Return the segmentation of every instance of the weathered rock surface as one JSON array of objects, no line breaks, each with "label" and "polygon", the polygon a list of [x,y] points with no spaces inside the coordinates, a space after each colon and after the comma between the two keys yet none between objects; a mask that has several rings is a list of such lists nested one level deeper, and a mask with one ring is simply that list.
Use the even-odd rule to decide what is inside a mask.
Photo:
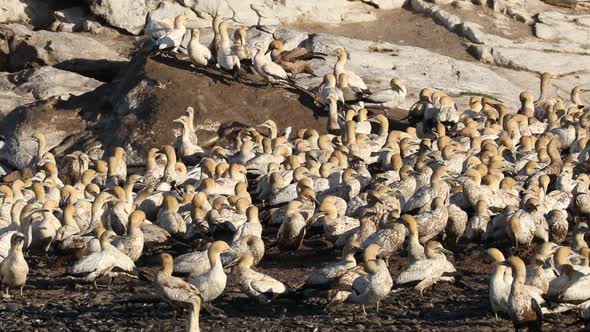
[{"label": "weathered rock surface", "polygon": [[90,9],[94,14],[103,18],[111,25],[125,30],[136,35],[140,34],[144,27],[146,22],[146,18],[149,12],[157,7],[162,0],[88,0]]},{"label": "weathered rock surface", "polygon": [[[100,42],[90,34],[44,31],[31,31],[19,24],[0,25],[0,35],[9,40],[8,71],[15,71],[35,65],[51,65],[62,69],[76,72],[86,76],[98,77],[102,75],[107,76],[117,72],[126,62],[127,58],[121,54],[115,45],[117,40],[110,40],[108,45]],[[125,43],[120,48],[127,48],[132,45]]]},{"label": "weathered rock surface", "polygon": [[548,54],[540,51],[526,49],[477,46],[478,50],[476,54],[481,61],[503,67],[540,73],[548,71],[556,75],[564,75],[579,72],[590,71],[590,56],[573,54],[551,54],[551,61],[548,61]]},{"label": "weathered rock surface", "polygon": [[535,35],[539,38],[547,40],[552,40],[563,39],[586,46],[586,47],[590,46],[590,15],[567,15],[556,12],[543,12],[538,15],[538,21],[535,25]]},{"label": "weathered rock surface", "polygon": [[20,168],[26,167],[32,158],[37,148],[37,144],[33,141],[30,138],[35,131],[39,131],[43,133],[47,140],[47,144],[50,149],[55,147],[62,143],[67,138],[78,134],[85,130],[85,125],[80,116],[78,110],[67,108],[67,103],[59,101],[56,97],[30,104],[17,108],[0,121],[0,131],[4,138],[5,144],[0,150],[0,161],[4,165],[9,165],[13,167]]},{"label": "weathered rock surface", "polygon": [[[90,32],[97,34],[112,31],[111,28],[107,28],[93,18],[90,14],[88,9],[83,7],[71,7],[65,9],[54,11],[54,20],[49,29],[56,32]],[[113,35],[115,34],[113,30]]]},{"label": "weathered rock surface", "polygon": [[25,23],[29,23],[34,26],[39,27],[44,27],[50,24],[52,20],[51,10],[48,1],[30,0],[2,0],[0,7],[0,23],[10,23],[14,22]]},{"label": "weathered rock surface", "polygon": [[38,68],[24,70],[14,73],[0,73],[0,99],[3,101],[0,105],[0,114],[5,115],[17,107],[33,101],[46,99],[56,96],[66,99],[71,95],[80,95],[95,89],[103,83],[94,79],[90,78],[71,72],[62,70],[48,66]]},{"label": "weathered rock surface", "polygon": [[590,1],[588,0],[542,0],[545,2],[552,5],[567,7],[576,9],[579,8],[590,8]]}]

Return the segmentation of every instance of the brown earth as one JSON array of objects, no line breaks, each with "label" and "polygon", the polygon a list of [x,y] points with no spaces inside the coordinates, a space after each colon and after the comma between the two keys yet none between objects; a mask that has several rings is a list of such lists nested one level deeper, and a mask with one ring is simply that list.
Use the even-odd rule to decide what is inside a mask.
[{"label": "brown earth", "polygon": [[444,55],[461,60],[476,61],[466,50],[464,44],[466,40],[450,32],[444,27],[437,24],[429,17],[402,8],[393,10],[382,11],[377,14],[378,18],[375,22],[361,23],[347,23],[336,26],[302,22],[291,26],[299,30],[320,33],[326,33],[358,39],[390,42],[395,44],[419,47]]},{"label": "brown earth", "polygon": [[142,159],[150,148],[173,143],[174,139],[173,129],[181,127],[172,121],[185,113],[187,106],[195,107],[195,119],[197,134],[201,143],[208,142],[217,137],[219,127],[245,126],[253,126],[270,119],[274,120],[282,130],[290,125],[294,131],[300,128],[314,128],[324,133],[326,127],[326,114],[317,108],[311,95],[293,88],[269,87],[256,75],[244,71],[241,82],[234,81],[229,73],[224,73],[212,68],[196,68],[187,60],[167,58],[159,56],[146,58],[138,56],[132,60],[126,73],[112,83],[109,98],[110,105],[101,108],[91,107],[86,109],[85,114],[90,117],[99,113],[102,120],[94,129],[94,133],[108,151],[116,146],[131,147],[137,154],[137,159]]}]

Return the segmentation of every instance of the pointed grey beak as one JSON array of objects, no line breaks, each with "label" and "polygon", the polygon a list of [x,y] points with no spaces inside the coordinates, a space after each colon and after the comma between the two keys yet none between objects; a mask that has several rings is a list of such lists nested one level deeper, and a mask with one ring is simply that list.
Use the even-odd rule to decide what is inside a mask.
[{"label": "pointed grey beak", "polygon": [[450,256],[453,256],[454,254],[453,252],[447,249],[443,248],[437,248],[437,251]]}]

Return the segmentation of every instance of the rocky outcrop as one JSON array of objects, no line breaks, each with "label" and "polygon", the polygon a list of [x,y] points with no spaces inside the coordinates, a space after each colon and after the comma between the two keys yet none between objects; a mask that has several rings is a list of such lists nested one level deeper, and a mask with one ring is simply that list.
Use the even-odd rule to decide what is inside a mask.
[{"label": "rocky outcrop", "polygon": [[314,114],[313,99],[307,94],[294,90],[278,87],[266,88],[266,84],[256,76],[244,73],[243,83],[235,82],[229,74],[223,74],[214,68],[196,69],[191,66],[189,60],[173,60],[161,58],[147,59],[137,56],[132,61],[125,74],[118,78],[119,84],[113,86],[113,92],[110,96],[110,103],[114,110],[113,114],[106,114],[94,127],[95,137],[107,151],[116,146],[122,146],[128,151],[127,160],[134,163],[142,163],[149,148],[174,143],[174,131],[180,128],[173,120],[184,114],[187,107],[192,106],[195,110],[195,127],[201,144],[209,144],[219,133],[223,136],[223,128],[244,125],[255,125],[270,119],[276,120],[280,127],[292,126],[294,130],[304,127],[326,131],[326,118],[317,119]]},{"label": "rocky outcrop", "polygon": [[0,163],[20,169],[26,167],[29,163],[37,149],[37,144],[30,139],[32,135],[35,131],[40,131],[45,135],[49,149],[56,147],[69,137],[79,134],[86,129],[77,109],[69,109],[65,103],[56,98],[50,98],[50,99],[30,104],[17,108],[0,121],[0,131],[3,136],[5,144],[0,150]]},{"label": "rocky outcrop", "polygon": [[571,42],[588,46],[590,43],[590,15],[567,15],[556,12],[541,12],[537,18],[538,21],[535,25],[535,35],[539,38],[546,40],[566,40]]},{"label": "rocky outcrop", "polygon": [[488,47],[479,45],[474,47],[476,57],[483,62],[513,69],[522,70],[538,73],[548,72],[560,76],[582,72],[590,72],[590,56],[574,54],[551,54],[552,61],[548,61],[548,54],[541,51],[517,48]]},{"label": "rocky outcrop", "polygon": [[30,0],[2,0],[0,7],[0,23],[10,23],[14,22],[23,23],[28,23],[36,27],[46,27],[51,23],[52,17],[50,7],[48,1]]},{"label": "rocky outcrop", "polygon": [[8,71],[15,71],[29,67],[34,64],[43,66],[48,65],[55,66],[61,69],[76,72],[86,76],[102,78],[112,76],[125,64],[127,59],[117,51],[116,41],[110,41],[108,47],[89,34],[60,32],[60,33],[42,30],[33,32],[24,26],[16,24],[0,26],[0,35],[9,40]]},{"label": "rocky outcrop", "polygon": [[91,16],[87,8],[81,7],[71,7],[64,9],[55,11],[53,14],[55,19],[49,29],[56,32],[90,32],[96,34],[103,33],[111,31],[111,29],[105,27]]},{"label": "rocky outcrop", "polygon": [[559,6],[572,8],[577,9],[586,8],[590,8],[590,1],[588,0],[542,0],[545,2],[549,4]]},{"label": "rocky outcrop", "polygon": [[69,98],[70,95],[80,95],[95,89],[103,83],[94,79],[83,76],[75,73],[62,70],[48,66],[34,69],[28,69],[14,73],[0,73],[0,98],[3,102],[0,105],[0,114],[5,115],[17,107],[33,101],[46,99],[57,96],[64,100]]},{"label": "rocky outcrop", "polygon": [[90,10],[96,15],[103,18],[107,22],[113,26],[127,31],[132,34],[139,35],[145,26],[147,16],[150,11],[156,8],[162,0],[88,0]]}]

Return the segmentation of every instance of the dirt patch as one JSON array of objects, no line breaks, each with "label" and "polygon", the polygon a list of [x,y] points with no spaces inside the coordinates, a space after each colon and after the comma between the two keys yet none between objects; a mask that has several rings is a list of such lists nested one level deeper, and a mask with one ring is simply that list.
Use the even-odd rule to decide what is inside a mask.
[{"label": "dirt patch", "polygon": [[333,34],[358,39],[390,42],[395,44],[419,47],[444,55],[461,60],[476,61],[466,50],[463,44],[466,40],[448,31],[444,27],[433,22],[431,18],[402,8],[393,10],[381,11],[377,14],[378,20],[370,22],[341,24],[337,26],[305,23],[297,24],[291,27],[304,31]]}]

